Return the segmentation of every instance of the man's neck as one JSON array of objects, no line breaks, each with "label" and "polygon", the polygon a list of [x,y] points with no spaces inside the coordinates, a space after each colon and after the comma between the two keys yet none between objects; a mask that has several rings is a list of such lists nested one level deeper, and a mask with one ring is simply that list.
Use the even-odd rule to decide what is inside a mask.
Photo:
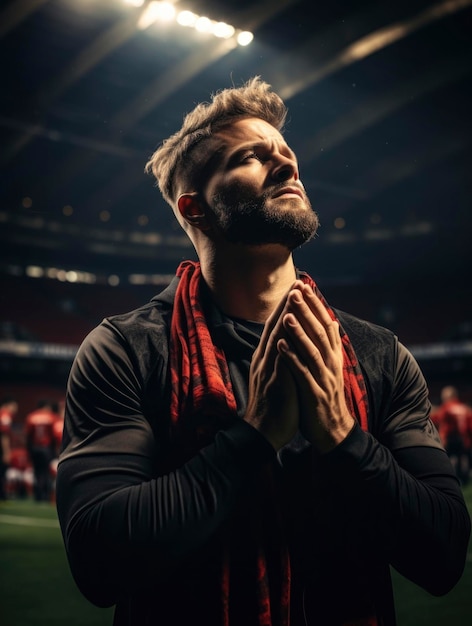
[{"label": "man's neck", "polygon": [[200,259],[203,276],[218,307],[226,314],[233,317],[264,323],[282,298],[288,291],[296,278],[296,272],[291,254],[279,246],[266,246],[241,250],[236,249],[219,256],[210,256]]}]

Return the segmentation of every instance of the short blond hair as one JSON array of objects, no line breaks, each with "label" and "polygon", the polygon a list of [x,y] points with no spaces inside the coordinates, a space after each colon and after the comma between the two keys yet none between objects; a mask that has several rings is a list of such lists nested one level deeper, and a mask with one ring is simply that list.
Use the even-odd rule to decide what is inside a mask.
[{"label": "short blond hair", "polygon": [[177,178],[186,184],[188,189],[198,189],[204,179],[203,172],[206,162],[201,146],[223,127],[238,119],[252,117],[261,118],[282,133],[287,113],[287,108],[280,96],[271,90],[271,86],[256,75],[239,87],[226,88],[211,95],[211,102],[200,103],[184,117],[182,127],[162,143],[152,155],[145,166],[145,171],[154,175],[163,197],[172,207],[175,203],[177,190],[176,183]]}]

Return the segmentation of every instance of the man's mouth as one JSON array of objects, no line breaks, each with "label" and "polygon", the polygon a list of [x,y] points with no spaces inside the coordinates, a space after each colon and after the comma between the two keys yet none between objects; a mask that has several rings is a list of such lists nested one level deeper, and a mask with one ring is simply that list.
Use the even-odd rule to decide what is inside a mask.
[{"label": "man's mouth", "polygon": [[273,196],[273,198],[277,198],[286,195],[295,195],[302,199],[304,198],[303,192],[300,188],[293,186],[287,186],[278,190]]}]

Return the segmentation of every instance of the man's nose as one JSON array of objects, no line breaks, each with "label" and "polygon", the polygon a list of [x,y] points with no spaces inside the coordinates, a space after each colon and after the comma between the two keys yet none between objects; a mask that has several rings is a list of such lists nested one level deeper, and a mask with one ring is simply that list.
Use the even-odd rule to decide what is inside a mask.
[{"label": "man's nose", "polygon": [[289,180],[298,180],[299,174],[297,164],[294,160],[280,155],[277,159],[274,167],[272,171],[272,176],[276,182],[283,182]]}]

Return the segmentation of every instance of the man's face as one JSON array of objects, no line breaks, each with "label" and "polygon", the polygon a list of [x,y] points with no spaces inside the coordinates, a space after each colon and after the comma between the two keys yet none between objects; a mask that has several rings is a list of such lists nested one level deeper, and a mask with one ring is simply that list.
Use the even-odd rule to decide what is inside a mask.
[{"label": "man's face", "polygon": [[317,215],[313,210],[299,177],[297,159],[279,132],[265,121],[255,118],[250,118],[237,121],[219,132],[209,144],[209,150],[217,149],[219,157],[205,187],[204,199],[217,225],[227,242],[256,245],[277,243],[285,246],[291,251],[311,239],[315,234],[319,224]]}]

